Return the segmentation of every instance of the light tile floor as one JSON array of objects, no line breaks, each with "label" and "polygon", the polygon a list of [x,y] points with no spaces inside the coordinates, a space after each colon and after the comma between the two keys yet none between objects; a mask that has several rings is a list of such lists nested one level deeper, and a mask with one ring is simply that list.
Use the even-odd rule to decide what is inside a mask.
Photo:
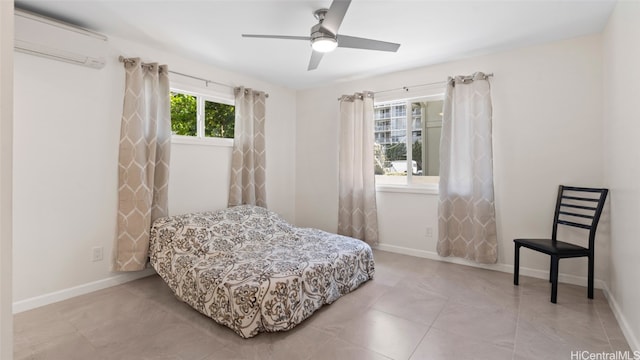
[{"label": "light tile floor", "polygon": [[153,276],[18,314],[14,318],[15,359],[118,359],[208,360],[227,359],[543,359],[571,359],[571,351],[609,352],[630,349],[602,292],[597,290],[594,301],[586,298],[586,288],[563,284],[559,285],[558,305],[549,303],[549,285],[548,281],[521,276],[520,287],[512,286],[512,275],[498,272],[384,252],[376,250],[376,276],[356,291],[321,309],[295,329],[281,333],[264,333],[250,339],[243,339],[177,300],[159,277]]}]

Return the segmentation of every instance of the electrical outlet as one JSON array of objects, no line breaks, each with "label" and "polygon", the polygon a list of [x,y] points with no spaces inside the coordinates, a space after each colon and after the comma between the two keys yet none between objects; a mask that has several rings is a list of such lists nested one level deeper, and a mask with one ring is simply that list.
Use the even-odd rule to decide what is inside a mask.
[{"label": "electrical outlet", "polygon": [[428,238],[432,238],[433,236],[433,228],[431,227],[427,227],[425,232],[425,236]]},{"label": "electrical outlet", "polygon": [[92,249],[92,260],[93,262],[102,261],[103,259],[103,247],[95,247],[93,248]]}]

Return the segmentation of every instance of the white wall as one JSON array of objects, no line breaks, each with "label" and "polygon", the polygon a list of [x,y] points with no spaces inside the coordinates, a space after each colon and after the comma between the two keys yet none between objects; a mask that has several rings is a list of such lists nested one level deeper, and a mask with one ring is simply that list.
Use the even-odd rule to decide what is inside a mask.
[{"label": "white wall", "polygon": [[[232,147],[222,146],[206,146],[194,144],[177,143],[172,145],[169,195],[170,203],[170,214],[176,214],[225,208],[228,202],[228,191],[223,191],[229,187],[230,173],[230,166]],[[202,164],[202,166],[194,164]]]},{"label": "white wall", "polygon": [[[123,65],[117,61],[119,55],[141,57],[145,62],[155,61],[168,64],[171,70],[234,85],[244,85],[270,93],[267,103],[267,194],[270,208],[293,220],[294,206],[294,174],[292,166],[295,162],[295,92],[240,75],[207,66],[182,58],[178,54],[166,53],[121,39],[110,38],[109,57],[105,68],[96,70],[18,53],[15,54],[15,84],[14,253],[14,312],[116,283],[131,278],[110,271],[116,227],[118,146],[124,83]],[[190,211],[211,210],[226,207],[231,148],[218,146],[174,144],[172,148],[170,191],[170,212],[174,214]],[[105,247],[105,261],[91,263],[91,248],[97,246]],[[219,87],[215,91],[231,96],[231,89]],[[192,81],[191,85],[207,91],[204,83]],[[172,81],[188,81],[172,75]]]},{"label": "white wall", "polygon": [[640,110],[638,106],[638,96],[640,90],[640,2],[618,2],[604,33],[604,102],[603,131],[605,135],[606,170],[605,177],[607,185],[611,190],[611,243],[610,274],[608,285],[611,296],[610,301],[617,313],[619,322],[632,348],[640,352],[640,288],[638,279],[640,275],[640,241],[638,241],[638,217],[640,213],[640,144]]},{"label": "white wall", "polygon": [[12,195],[13,113],[13,0],[8,1],[0,1],[0,146],[1,150],[0,155],[0,359],[12,360],[13,356],[13,327],[12,304]]},{"label": "white wall", "polygon": [[[493,268],[510,271],[513,263],[513,238],[550,235],[554,204],[558,184],[603,186],[602,86],[601,36],[595,35],[479,57],[321,88],[299,91],[297,112],[296,221],[300,225],[317,227],[330,231],[337,230],[337,160],[338,96],[364,90],[378,91],[443,81],[450,75],[469,74],[478,71],[496,74],[491,80],[493,105],[494,169],[499,249],[499,263]],[[437,195],[379,192],[377,196],[379,215],[381,248],[435,258],[437,232],[431,239],[425,236],[426,226],[437,227]],[[522,251],[522,273],[545,277],[548,271],[549,257],[526,250]],[[607,279],[608,239],[606,214],[598,235],[599,247],[596,260],[596,275],[598,279]],[[561,280],[586,283],[586,260],[566,259],[560,264]]]}]

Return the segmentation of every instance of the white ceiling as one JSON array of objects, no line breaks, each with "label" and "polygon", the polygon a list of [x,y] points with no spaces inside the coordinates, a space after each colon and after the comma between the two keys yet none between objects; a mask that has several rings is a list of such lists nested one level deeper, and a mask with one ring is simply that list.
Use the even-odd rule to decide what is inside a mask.
[{"label": "white ceiling", "polygon": [[338,33],[400,43],[401,47],[397,53],[341,48],[325,55],[317,70],[307,71],[311,49],[307,41],[241,38],[241,33],[308,36],[310,27],[316,23],[313,13],[316,9],[330,6],[332,0],[177,1],[76,0],[72,1],[38,0],[16,0],[16,6],[68,21],[110,35],[142,42],[161,49],[179,52],[188,57],[218,67],[250,75],[272,83],[296,89],[314,87],[341,81],[412,68],[519,47],[601,32],[615,4],[615,0],[453,1],[353,0]]}]

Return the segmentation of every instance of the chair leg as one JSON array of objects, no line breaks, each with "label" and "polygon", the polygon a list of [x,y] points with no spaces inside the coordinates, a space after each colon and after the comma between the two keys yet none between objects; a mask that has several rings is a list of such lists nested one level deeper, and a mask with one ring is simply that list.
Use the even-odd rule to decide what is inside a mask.
[{"label": "chair leg", "polygon": [[514,277],[513,282],[515,286],[519,285],[519,255],[520,245],[516,244],[515,245],[514,264]]},{"label": "chair leg", "polygon": [[551,268],[550,272],[552,289],[551,290],[551,300],[549,300],[553,303],[557,303],[557,296],[558,274],[558,268],[559,258],[556,256],[551,256],[552,260],[551,261]]},{"label": "chair leg", "polygon": [[594,260],[593,255],[592,255],[588,257],[588,298],[593,300],[594,296]]},{"label": "chair leg", "polygon": [[[549,275],[549,283],[552,283],[553,275],[552,271],[550,270]],[[553,267],[553,257],[550,257],[550,268],[551,270]]]}]

